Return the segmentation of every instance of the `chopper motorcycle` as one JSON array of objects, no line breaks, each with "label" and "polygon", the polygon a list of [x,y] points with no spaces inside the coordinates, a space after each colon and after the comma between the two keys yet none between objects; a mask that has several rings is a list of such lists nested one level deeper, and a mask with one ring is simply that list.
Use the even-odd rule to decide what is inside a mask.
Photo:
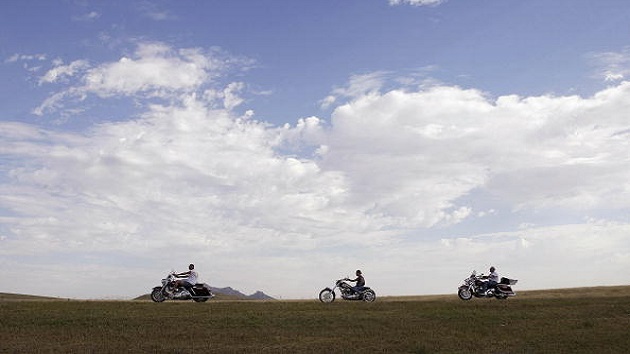
[{"label": "chopper motorcycle", "polygon": [[150,295],[151,299],[155,302],[162,302],[166,300],[192,300],[196,302],[204,302],[216,296],[211,292],[210,288],[207,284],[198,283],[191,287],[181,287],[175,288],[174,286],[177,279],[174,272],[170,272],[166,278],[162,279],[162,286],[154,287]]},{"label": "chopper motorcycle", "polygon": [[499,282],[495,287],[488,289],[486,285],[487,281],[483,274],[477,275],[476,271],[473,271],[470,277],[466,278],[458,289],[458,295],[461,300],[469,300],[474,297],[485,298],[489,298],[506,299],[517,294],[512,290],[511,285],[515,285],[519,280],[501,277]]},{"label": "chopper motorcycle", "polygon": [[359,300],[367,302],[372,302],[376,300],[376,293],[372,289],[368,287],[364,287],[359,291],[355,290],[351,285],[346,282],[350,280],[348,278],[344,278],[336,281],[334,286],[331,288],[328,287],[322,290],[319,294],[319,300],[324,303],[332,303],[335,299],[335,289],[338,288],[341,294],[341,297],[345,300]]}]

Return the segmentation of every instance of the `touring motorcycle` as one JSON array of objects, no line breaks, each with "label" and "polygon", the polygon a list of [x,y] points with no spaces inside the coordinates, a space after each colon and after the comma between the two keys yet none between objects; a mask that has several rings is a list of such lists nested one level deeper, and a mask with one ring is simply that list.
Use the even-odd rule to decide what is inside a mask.
[{"label": "touring motorcycle", "polygon": [[166,300],[188,300],[192,299],[196,302],[204,302],[214,297],[214,295],[211,291],[210,287],[206,284],[198,283],[191,287],[179,287],[175,288],[175,282],[177,279],[174,272],[170,272],[166,278],[162,279],[162,286],[153,287],[150,297],[155,302],[162,302]]},{"label": "touring motorcycle", "polygon": [[458,295],[461,300],[469,300],[474,297],[487,298],[507,299],[509,297],[515,296],[516,294],[512,289],[510,285],[515,285],[519,280],[501,277],[499,283],[494,287],[487,289],[487,280],[483,274],[477,275],[475,270],[473,271],[470,277],[466,278],[463,283],[458,289]]},{"label": "touring motorcycle", "polygon": [[331,288],[328,287],[322,290],[319,294],[319,300],[324,303],[332,303],[335,299],[335,289],[338,288],[340,292],[343,299],[348,300],[361,300],[367,302],[371,302],[375,301],[376,297],[376,293],[372,289],[368,287],[364,287],[358,291],[354,289],[351,285],[346,282],[350,280],[349,278],[344,278],[336,281],[334,286]]}]

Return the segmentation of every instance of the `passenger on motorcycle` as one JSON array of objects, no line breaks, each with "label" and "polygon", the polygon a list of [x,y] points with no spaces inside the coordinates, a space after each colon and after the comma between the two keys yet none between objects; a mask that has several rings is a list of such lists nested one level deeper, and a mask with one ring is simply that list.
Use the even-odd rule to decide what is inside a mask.
[{"label": "passenger on motorcycle", "polygon": [[352,282],[356,282],[356,286],[352,287],[356,292],[359,292],[363,290],[365,286],[365,280],[362,274],[361,270],[356,270],[355,275],[356,273],[357,278],[355,279],[349,279],[348,281]]},{"label": "passenger on motorcycle", "polygon": [[194,264],[189,264],[189,271],[184,272],[176,274],[175,273],[175,277],[182,278],[186,279],[179,279],[175,281],[174,288],[175,290],[179,287],[190,288],[194,286],[197,282],[198,277],[198,273],[194,269]]}]

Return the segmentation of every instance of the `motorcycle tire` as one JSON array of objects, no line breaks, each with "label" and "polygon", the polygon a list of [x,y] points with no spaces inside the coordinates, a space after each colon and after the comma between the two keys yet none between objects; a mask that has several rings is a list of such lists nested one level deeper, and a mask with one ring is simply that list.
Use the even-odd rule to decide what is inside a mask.
[{"label": "motorcycle tire", "polygon": [[465,300],[466,301],[472,299],[473,295],[470,289],[468,288],[460,288],[458,291],[458,295],[461,300]]},{"label": "motorcycle tire", "polygon": [[319,294],[319,300],[323,303],[332,303],[335,299],[335,292],[329,289],[323,289]]},{"label": "motorcycle tire", "polygon": [[497,294],[495,295],[496,299],[501,300],[507,300],[508,298],[508,296],[504,294]]},{"label": "motorcycle tire", "polygon": [[362,300],[366,302],[374,302],[376,299],[376,295],[374,291],[372,290],[368,290],[363,293]]},{"label": "motorcycle tire", "polygon": [[161,289],[154,289],[151,293],[150,298],[155,302],[162,302],[166,300],[166,298],[164,294],[162,293]]}]

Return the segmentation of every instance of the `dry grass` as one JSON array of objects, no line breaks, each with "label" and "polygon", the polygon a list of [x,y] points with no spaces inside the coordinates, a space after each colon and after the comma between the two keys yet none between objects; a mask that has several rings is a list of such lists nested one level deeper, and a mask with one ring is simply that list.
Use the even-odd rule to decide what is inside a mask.
[{"label": "dry grass", "polygon": [[630,351],[630,337],[626,334],[630,326],[630,287],[555,290],[546,292],[524,292],[509,300],[476,299],[466,302],[458,300],[456,296],[383,298],[371,304],[341,301],[326,305],[314,301],[222,302],[193,303],[189,302],[157,304],[143,301],[0,301],[0,352],[84,353],[89,352],[229,353],[234,352],[327,352],[466,353],[472,352],[495,353],[622,353]]}]

